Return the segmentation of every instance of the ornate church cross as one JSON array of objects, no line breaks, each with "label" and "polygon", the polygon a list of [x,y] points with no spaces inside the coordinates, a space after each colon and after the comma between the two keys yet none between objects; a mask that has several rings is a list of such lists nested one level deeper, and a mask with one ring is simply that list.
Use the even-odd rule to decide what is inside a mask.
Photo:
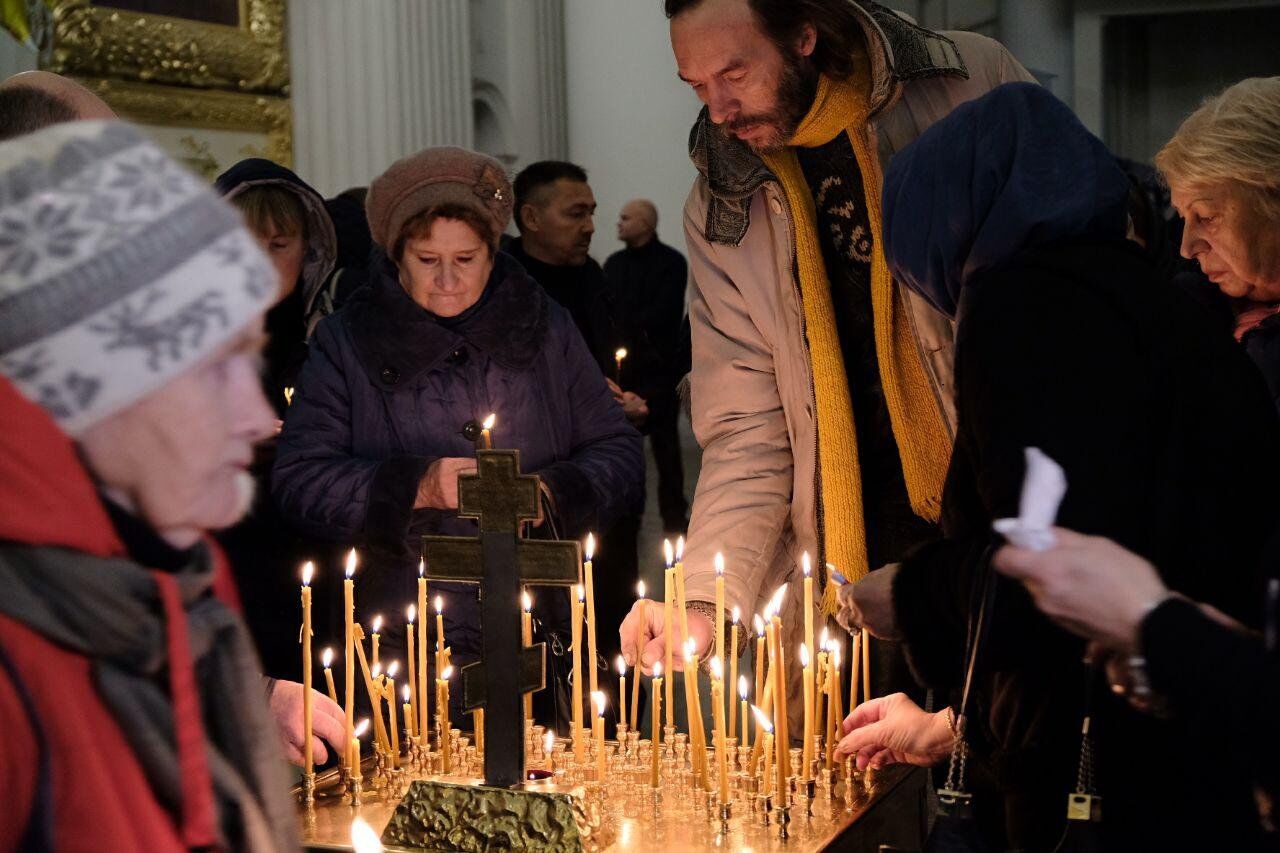
[{"label": "ornate church cross", "polygon": [[525,781],[523,707],[523,693],[541,690],[545,684],[545,644],[523,648],[519,597],[521,585],[571,586],[578,583],[582,556],[577,542],[521,540],[521,523],[539,519],[539,478],[519,473],[519,450],[478,450],[476,474],[459,476],[459,516],[479,519],[479,538],[425,536],[422,543],[428,580],[480,583],[482,634],[482,661],[463,667],[463,705],[466,710],[485,707],[485,784],[495,787],[512,787]]}]

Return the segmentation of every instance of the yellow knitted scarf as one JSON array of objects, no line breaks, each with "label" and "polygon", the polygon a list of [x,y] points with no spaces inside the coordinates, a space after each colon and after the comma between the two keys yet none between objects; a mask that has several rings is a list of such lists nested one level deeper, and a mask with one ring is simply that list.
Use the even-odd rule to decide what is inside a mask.
[{"label": "yellow knitted scarf", "polygon": [[[936,522],[940,514],[941,495],[951,451],[950,436],[937,404],[901,300],[897,298],[883,252],[881,212],[881,172],[867,130],[869,75],[865,62],[853,79],[835,80],[822,75],[813,107],[798,127],[787,148],[763,158],[781,183],[795,221],[797,261],[816,397],[825,548],[827,559],[852,582],[862,578],[870,568],[868,561],[859,464],[852,406],[836,327],[830,285],[819,242],[814,202],[793,147],[817,147],[828,143],[842,132],[847,134],[860,169],[872,232],[871,286],[875,341],[882,381],[912,509],[920,517]],[[823,612],[835,612],[835,584],[827,584]]]}]

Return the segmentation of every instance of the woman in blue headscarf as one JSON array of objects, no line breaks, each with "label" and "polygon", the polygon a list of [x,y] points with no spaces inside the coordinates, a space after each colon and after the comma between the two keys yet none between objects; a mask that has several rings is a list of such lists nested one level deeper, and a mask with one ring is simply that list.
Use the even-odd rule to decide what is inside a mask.
[{"label": "woman in blue headscarf", "polygon": [[[1026,448],[1039,448],[1064,468],[1068,489],[1057,518],[1061,526],[1112,539],[1161,567],[1164,582],[1249,624],[1256,621],[1262,547],[1279,514],[1280,429],[1260,376],[1230,337],[1213,328],[1180,291],[1163,284],[1141,247],[1127,240],[1126,178],[1104,146],[1052,94],[1034,85],[1010,84],[959,108],[895,157],[884,180],[884,249],[894,276],[955,320],[958,432],[944,498],[943,539],[922,548],[895,570],[842,590],[843,619],[903,642],[915,673],[927,686],[953,691],[964,683],[966,638],[992,547],[1001,543],[992,521],[1018,516]],[[999,849],[1052,850],[1067,826],[1067,794],[1076,791],[1087,693],[1091,692],[1096,790],[1108,804],[1100,832],[1106,849],[1249,849],[1257,824],[1247,779],[1226,773],[1207,786],[1187,748],[1192,733],[1138,712],[1106,688],[1085,690],[1102,676],[1083,666],[1084,644],[1039,614],[1023,586],[999,577],[968,708],[971,781],[986,780],[975,799],[981,825]],[[930,763],[950,753],[950,711],[927,715],[899,696],[860,706],[847,722],[842,749],[872,763],[899,760]],[[1139,649],[1112,649],[1126,659]]]}]

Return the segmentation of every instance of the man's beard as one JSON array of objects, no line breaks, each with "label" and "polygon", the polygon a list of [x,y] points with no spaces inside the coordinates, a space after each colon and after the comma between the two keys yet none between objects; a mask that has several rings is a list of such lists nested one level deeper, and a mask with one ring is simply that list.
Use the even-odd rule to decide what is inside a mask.
[{"label": "man's beard", "polygon": [[737,139],[736,132],[758,125],[767,125],[771,132],[763,138],[743,142],[757,154],[773,153],[785,147],[810,109],[817,91],[818,74],[804,57],[797,56],[784,51],[784,63],[775,98],[775,107],[767,113],[739,116],[729,123],[721,126],[723,132]]}]

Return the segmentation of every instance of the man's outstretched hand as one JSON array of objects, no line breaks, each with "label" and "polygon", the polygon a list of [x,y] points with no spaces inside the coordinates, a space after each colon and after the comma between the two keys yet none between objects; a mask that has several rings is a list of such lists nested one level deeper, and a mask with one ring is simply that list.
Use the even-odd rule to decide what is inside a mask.
[{"label": "man's outstretched hand", "polygon": [[[636,602],[622,623],[619,632],[623,654],[628,666],[636,666],[637,648],[640,654],[640,668],[647,675],[652,675],[653,663],[664,662],[668,636],[664,624],[664,609],[661,602],[646,600]],[[713,627],[705,616],[693,610],[687,612],[689,635],[695,640],[695,657],[700,660],[712,641]],[[683,671],[683,656],[684,636],[681,632],[680,620],[673,608],[674,633],[673,668],[679,671]]]}]

